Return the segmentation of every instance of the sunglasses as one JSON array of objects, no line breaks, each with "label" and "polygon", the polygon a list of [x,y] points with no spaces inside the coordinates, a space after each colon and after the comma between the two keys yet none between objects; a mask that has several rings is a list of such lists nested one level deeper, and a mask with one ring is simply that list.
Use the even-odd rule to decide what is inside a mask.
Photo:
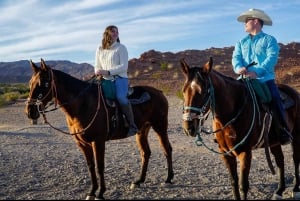
[{"label": "sunglasses", "polygon": [[245,23],[247,23],[252,20],[255,20],[257,18],[247,18],[245,21]]}]

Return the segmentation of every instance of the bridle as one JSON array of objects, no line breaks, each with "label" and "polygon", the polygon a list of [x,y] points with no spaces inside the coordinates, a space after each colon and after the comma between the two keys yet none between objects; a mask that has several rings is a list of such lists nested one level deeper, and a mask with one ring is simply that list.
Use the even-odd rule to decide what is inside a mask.
[{"label": "bridle", "polygon": [[[57,92],[57,88],[55,83],[54,78],[53,70],[50,68],[47,70],[49,71],[49,75],[48,82],[45,82],[45,84],[48,88],[50,81],[50,86],[48,91],[45,96],[41,93],[40,93],[36,99],[30,98],[32,95],[31,93],[25,103],[27,106],[30,105],[34,105],[36,106],[39,113],[42,114],[45,123],[46,123],[51,127],[65,134],[74,135],[80,134],[84,134],[87,129],[92,125],[96,118],[100,109],[100,101],[101,97],[104,103],[104,98],[102,92],[100,83],[98,83],[98,102],[96,112],[88,125],[80,131],[75,133],[69,133],[55,127],[49,123],[46,117],[46,113],[50,111],[48,111],[46,111],[47,105],[45,106],[43,103],[44,100],[51,94],[51,95],[54,100],[55,106],[54,105],[55,109],[50,110],[53,111],[58,109],[57,105],[59,105],[61,108],[63,105],[67,105],[71,103],[71,102],[58,104]],[[91,82],[85,89],[81,91],[78,96],[74,98],[72,102],[82,95],[86,90],[92,86]],[[108,112],[106,107],[107,119],[108,117]],[[109,121],[107,121],[108,127],[106,128],[109,128]]]},{"label": "bridle", "polygon": [[[25,105],[33,105],[37,106],[38,112],[41,114],[43,114],[47,112],[46,109],[47,108],[43,103],[44,100],[51,94],[52,97],[55,97],[55,109],[58,109],[56,108],[57,104],[57,98],[56,100],[57,95],[57,91],[55,83],[53,77],[54,77],[53,74],[52,68],[50,71],[49,69],[49,77],[48,79],[49,81],[45,82],[45,86],[50,89],[48,91],[44,96],[42,93],[39,93],[36,99],[31,98],[32,96],[32,91],[29,95],[29,96],[25,102]],[[50,86],[49,88],[49,83],[50,81]]]},{"label": "bridle", "polygon": [[[186,121],[200,120],[201,124],[198,124],[198,127],[196,129],[196,139],[195,143],[199,146],[203,145],[210,150],[216,153],[227,155],[236,149],[236,148],[244,143],[252,131],[254,123],[256,116],[256,111],[260,111],[256,108],[258,108],[254,91],[250,84],[249,80],[247,79],[244,80],[247,87],[250,93],[247,93],[247,95],[244,99],[243,105],[232,119],[227,122],[223,127],[213,131],[211,131],[203,126],[204,122],[207,118],[210,111],[212,111],[213,119],[215,114],[215,99],[214,88],[210,77],[208,75],[208,86],[205,94],[204,103],[201,107],[189,106],[184,106],[183,120]],[[235,122],[242,113],[242,111],[246,108],[247,100],[250,94],[253,102],[253,116],[251,124],[249,129],[247,133],[243,139],[230,150],[228,152],[222,153],[215,151],[212,149],[207,147],[202,140],[201,133],[210,134],[218,133],[223,130],[231,124]],[[204,80],[198,71],[197,73],[199,78]],[[195,111],[198,115],[190,111]]]},{"label": "bridle", "polygon": [[[189,106],[184,106],[183,109],[183,114],[182,119],[185,121],[192,121],[196,119],[196,120],[200,120],[201,124],[199,130],[200,128],[200,132],[207,132],[207,130],[202,126],[204,122],[208,117],[211,108],[214,108],[214,90],[210,77],[208,86],[210,87],[206,87],[204,100],[202,105],[201,107]],[[199,72],[197,72],[198,76],[202,79],[202,77]]]}]

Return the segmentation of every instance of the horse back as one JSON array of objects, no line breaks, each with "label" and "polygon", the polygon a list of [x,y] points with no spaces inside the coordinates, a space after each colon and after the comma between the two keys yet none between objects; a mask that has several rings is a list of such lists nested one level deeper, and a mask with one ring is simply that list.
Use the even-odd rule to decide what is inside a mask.
[{"label": "horse back", "polygon": [[[164,111],[168,112],[168,101],[166,97],[161,90],[155,88],[150,86],[134,86],[134,93],[132,94],[128,97],[129,99],[133,98],[137,98],[141,97],[143,93],[148,93],[150,96],[150,98],[149,103],[150,101],[152,105],[158,107],[163,111],[166,112]],[[137,106],[139,106],[138,103]]]},{"label": "horse back", "polygon": [[282,100],[287,113],[287,118],[288,124],[292,127],[292,131],[296,130],[296,132],[300,132],[300,123],[299,125],[300,119],[300,96],[298,92],[293,88],[287,85],[283,84],[278,84],[278,87],[280,91],[284,93],[282,94],[281,92],[282,97]]},{"label": "horse back", "polygon": [[130,96],[129,99],[133,97],[134,96],[139,96],[143,93],[147,93],[150,95],[150,99],[147,101],[141,104],[132,105],[135,119],[135,122],[139,125],[145,125],[145,123],[150,123],[150,124],[154,130],[158,131],[161,133],[165,133],[166,135],[168,123],[168,111],[169,107],[167,98],[166,97],[162,91],[153,87],[149,86],[135,86],[133,95]]}]

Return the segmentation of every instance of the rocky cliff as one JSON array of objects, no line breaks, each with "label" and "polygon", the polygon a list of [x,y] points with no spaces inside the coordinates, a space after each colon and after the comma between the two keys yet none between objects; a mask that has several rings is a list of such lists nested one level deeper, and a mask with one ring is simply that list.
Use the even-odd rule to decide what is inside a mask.
[{"label": "rocky cliff", "polygon": [[[180,59],[184,58],[191,66],[202,66],[212,55],[214,62],[214,69],[233,77],[237,77],[233,73],[231,63],[231,58],[233,47],[215,48],[214,47],[204,50],[186,50],[175,53],[169,52],[162,52],[151,50],[141,54],[140,58],[134,58],[129,61],[129,76],[131,85],[151,85],[160,88],[166,92],[172,92],[179,90],[182,84],[183,78],[180,68]],[[294,85],[299,82],[300,73],[299,69],[300,63],[300,43],[295,42],[284,45],[280,43],[280,55],[278,63],[276,66],[278,81],[281,82]],[[19,83],[28,82],[32,72],[28,61],[7,62],[0,62],[0,83]],[[47,64],[55,69],[61,70],[71,75],[80,79],[85,79],[93,74],[93,66],[86,63],[79,64],[68,61],[46,61]]]}]

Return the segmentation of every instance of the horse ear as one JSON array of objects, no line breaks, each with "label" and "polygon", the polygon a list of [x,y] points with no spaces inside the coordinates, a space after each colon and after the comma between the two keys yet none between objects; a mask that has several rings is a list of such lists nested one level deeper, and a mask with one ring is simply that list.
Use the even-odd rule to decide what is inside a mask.
[{"label": "horse ear", "polygon": [[205,64],[203,68],[206,73],[207,71],[207,73],[211,71],[212,69],[213,63],[213,59],[214,58],[210,57],[208,62]]},{"label": "horse ear", "polygon": [[180,61],[181,65],[181,69],[185,76],[187,75],[189,71],[189,67],[184,58],[183,57]]},{"label": "horse ear", "polygon": [[48,71],[48,68],[44,60],[41,58],[41,69],[46,71],[47,69]]},{"label": "horse ear", "polygon": [[30,62],[30,65],[34,73],[37,73],[39,69],[36,65],[32,60],[28,61]]}]

